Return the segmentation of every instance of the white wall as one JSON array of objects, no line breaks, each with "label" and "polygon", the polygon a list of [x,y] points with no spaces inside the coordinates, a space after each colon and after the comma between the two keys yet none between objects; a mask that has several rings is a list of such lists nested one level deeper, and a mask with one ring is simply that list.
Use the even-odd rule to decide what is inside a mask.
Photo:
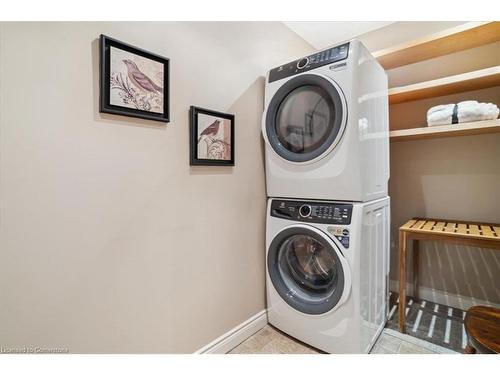
[{"label": "white wall", "polygon": [[[268,68],[311,51],[310,46],[280,23],[4,23],[0,24],[0,302],[0,347],[57,347],[83,353],[166,353],[193,352],[264,308],[264,228],[265,192],[260,119],[262,114],[264,75]],[[101,115],[98,111],[98,36],[102,33],[171,58],[171,123],[165,124],[111,115]],[[236,114],[236,167],[190,167],[188,151],[188,109],[191,104]]]}]

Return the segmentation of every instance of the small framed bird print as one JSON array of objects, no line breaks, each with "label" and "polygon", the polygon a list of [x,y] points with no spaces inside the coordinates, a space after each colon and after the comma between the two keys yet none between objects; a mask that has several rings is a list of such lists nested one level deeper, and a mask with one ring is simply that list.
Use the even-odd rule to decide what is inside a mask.
[{"label": "small framed bird print", "polygon": [[234,166],[234,134],[235,116],[232,114],[223,113],[192,106],[190,109],[190,165],[197,165],[212,166],[216,165],[223,166]]},{"label": "small framed bird print", "polygon": [[100,112],[134,117],[165,122],[169,122],[169,59],[163,57],[116,40],[104,35],[100,35]]}]

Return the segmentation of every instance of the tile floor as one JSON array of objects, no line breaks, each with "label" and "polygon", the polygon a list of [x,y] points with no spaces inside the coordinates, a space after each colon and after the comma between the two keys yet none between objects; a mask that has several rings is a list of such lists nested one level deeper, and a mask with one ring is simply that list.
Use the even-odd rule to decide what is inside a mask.
[{"label": "tile floor", "polygon": [[[411,336],[457,352],[463,353],[465,347],[467,342],[467,337],[464,326],[464,320],[466,311],[426,300],[415,298],[408,295],[407,302],[406,313],[407,334]],[[390,296],[388,321],[386,327],[393,330],[397,330],[398,324],[398,307],[399,297],[397,293],[391,292]]]},{"label": "tile floor", "polygon": [[231,351],[228,354],[318,354],[323,353],[281,332],[270,325],[266,325],[265,327],[256,333]]},{"label": "tile floor", "polygon": [[[269,325],[262,329],[228,353],[231,354],[320,354],[322,352],[303,343],[289,336]],[[450,350],[422,340],[386,328],[382,333],[372,349],[371,354],[458,354]]]}]

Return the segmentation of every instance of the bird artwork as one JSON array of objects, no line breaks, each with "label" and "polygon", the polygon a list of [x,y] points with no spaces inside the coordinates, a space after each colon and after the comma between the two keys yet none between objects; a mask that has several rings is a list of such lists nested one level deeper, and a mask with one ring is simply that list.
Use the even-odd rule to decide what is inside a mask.
[{"label": "bird artwork", "polygon": [[220,124],[220,120],[215,120],[214,122],[204,129],[201,133],[199,138],[198,139],[198,143],[200,142],[204,135],[210,138],[216,135],[219,129]]},{"label": "bird artwork", "polygon": [[195,106],[191,106],[189,111],[190,117],[190,165],[214,165],[234,166],[234,122],[235,115],[212,110]]},{"label": "bird artwork", "polygon": [[145,111],[161,113],[164,111],[163,104],[164,88],[157,83],[163,81],[163,65],[155,61],[121,51],[113,51],[115,55],[110,76],[110,89],[117,93],[111,98],[114,102],[110,104],[134,108]]},{"label": "bird artwork", "polygon": [[157,92],[161,94],[163,93],[163,88],[154,83],[149,77],[139,70],[137,64],[133,61],[129,59],[122,60],[125,64],[127,68],[127,73],[129,78],[134,85],[141,90],[145,92]]},{"label": "bird artwork", "polygon": [[199,134],[198,141],[198,145],[199,155],[207,159],[226,160],[230,158],[230,144],[224,140],[224,131],[220,131],[222,122],[220,119],[216,119]]}]

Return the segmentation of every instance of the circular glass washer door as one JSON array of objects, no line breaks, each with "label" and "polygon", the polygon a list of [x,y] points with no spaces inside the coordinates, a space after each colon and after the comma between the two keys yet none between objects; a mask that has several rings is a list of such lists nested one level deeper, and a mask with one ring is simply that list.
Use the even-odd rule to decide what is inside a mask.
[{"label": "circular glass washer door", "polygon": [[323,314],[332,310],[343,301],[344,293],[344,288],[349,282],[347,264],[334,242],[319,230],[303,225],[296,225],[285,229],[277,234],[270,245],[267,259],[269,275],[275,289],[288,305],[301,312],[307,314],[316,315]]},{"label": "circular glass washer door", "polygon": [[265,131],[269,144],[278,155],[286,160],[299,163],[306,162],[319,158],[329,152],[339,141],[343,133],[347,112],[341,91],[329,80],[316,74],[305,74],[287,81],[276,93],[268,106],[265,123]]}]

